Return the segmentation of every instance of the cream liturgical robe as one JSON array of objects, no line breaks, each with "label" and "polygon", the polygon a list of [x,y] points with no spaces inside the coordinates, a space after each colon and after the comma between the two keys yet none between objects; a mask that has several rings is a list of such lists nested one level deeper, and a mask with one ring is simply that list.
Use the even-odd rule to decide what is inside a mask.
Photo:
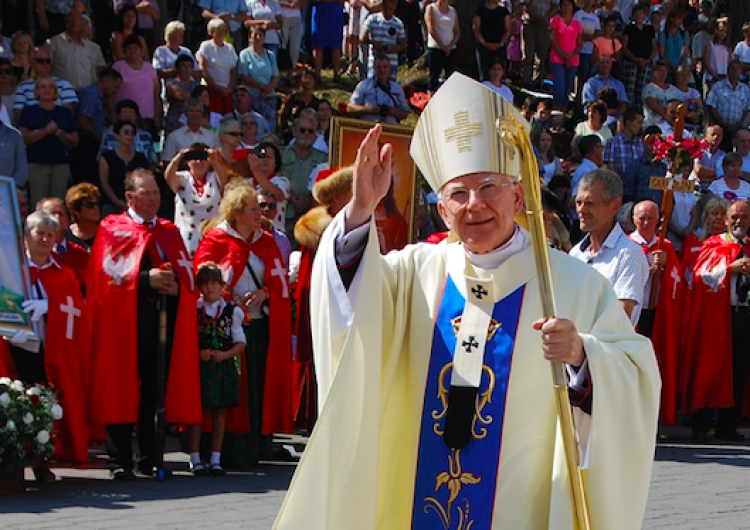
[{"label": "cream liturgical robe", "polygon": [[[315,264],[312,285],[313,329],[322,407],[319,418],[274,526],[278,530],[470,529],[571,529],[572,525],[569,486],[557,424],[549,363],[543,358],[539,334],[531,325],[542,314],[529,235],[522,231],[523,247],[495,270],[476,270],[477,276],[491,282],[498,308],[510,308],[509,319],[499,322],[497,335],[506,333],[508,370],[495,369],[489,394],[480,386],[477,407],[482,418],[474,423],[472,439],[464,449],[450,450],[442,441],[440,407],[424,406],[435,401],[431,355],[437,355],[440,321],[448,297],[466,297],[465,252],[460,243],[409,246],[402,251],[380,256],[374,226],[371,222],[368,244],[348,294],[342,284],[334,258],[335,225],[325,233]],[[584,473],[593,530],[632,530],[640,528],[647,497],[655,443],[660,383],[654,353],[649,340],[635,333],[608,282],[592,268],[555,251],[551,256],[558,316],[572,319],[583,339],[593,386],[593,416],[577,411],[578,432],[588,466]],[[483,427],[497,434],[482,437]],[[485,370],[491,362],[485,349]],[[516,297],[515,306],[504,303]]]}]

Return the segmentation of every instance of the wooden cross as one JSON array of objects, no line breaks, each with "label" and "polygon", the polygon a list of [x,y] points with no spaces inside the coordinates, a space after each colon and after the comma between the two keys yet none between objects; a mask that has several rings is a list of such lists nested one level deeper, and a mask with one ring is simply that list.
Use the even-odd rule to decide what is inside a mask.
[{"label": "wooden cross", "polygon": [[[672,178],[662,177],[652,177],[650,184],[651,189],[658,189],[663,191],[661,209],[662,214],[658,237],[658,250],[662,249],[673,207],[673,191],[688,191],[688,189],[676,189],[675,185],[679,184],[681,188],[684,181],[679,183]],[[683,103],[677,106],[677,114],[673,130],[673,137],[679,141],[682,137],[687,108]],[[648,309],[654,309],[660,281],[661,269],[659,268],[654,275],[651,288],[648,305]],[[694,185],[692,181],[687,181],[689,184],[689,191],[693,190]],[[654,184],[663,185],[663,187],[655,187]],[[674,172],[677,168],[671,168]]]},{"label": "wooden cross", "polygon": [[454,119],[455,125],[447,128],[444,132],[446,141],[456,141],[458,152],[471,151],[471,137],[475,135],[482,135],[482,126],[481,122],[469,122],[468,110],[457,110],[454,115]]}]

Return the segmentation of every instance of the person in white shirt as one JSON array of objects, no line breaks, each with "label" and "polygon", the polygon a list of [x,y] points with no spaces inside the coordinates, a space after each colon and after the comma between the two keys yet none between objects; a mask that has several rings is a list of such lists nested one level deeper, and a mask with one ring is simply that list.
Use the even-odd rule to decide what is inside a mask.
[{"label": "person in white shirt", "polygon": [[196,143],[200,143],[204,144],[209,148],[214,149],[219,147],[219,142],[217,136],[209,130],[201,126],[203,115],[203,104],[196,99],[190,98],[185,102],[184,111],[187,121],[186,125],[182,126],[171,133],[167,136],[162,154],[162,161],[167,163],[180,151],[187,148]]},{"label": "person in white shirt", "polygon": [[512,104],[514,103],[514,97],[510,88],[502,83],[502,79],[504,74],[504,68],[502,63],[499,59],[495,59],[489,67],[489,79],[482,82],[482,84],[490,88],[508,102]]}]

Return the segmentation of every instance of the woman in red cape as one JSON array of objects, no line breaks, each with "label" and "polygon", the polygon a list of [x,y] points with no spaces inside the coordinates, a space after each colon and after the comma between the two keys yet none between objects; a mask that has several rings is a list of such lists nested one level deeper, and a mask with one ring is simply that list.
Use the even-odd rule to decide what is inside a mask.
[{"label": "woman in red cape", "polygon": [[261,214],[256,192],[248,185],[241,184],[226,193],[220,205],[219,224],[204,235],[194,257],[194,267],[206,262],[218,263],[226,277],[225,296],[245,308],[249,319],[244,326],[247,342],[245,354],[241,359],[240,406],[230,411],[227,417],[226,435],[222,452],[222,466],[229,468],[245,468],[257,465],[259,460],[271,458],[271,434],[281,432],[293,432],[292,370],[290,301],[286,269],[274,238],[260,228]]},{"label": "woman in red cape", "polygon": [[[683,292],[683,301],[682,322],[688,324],[693,317],[693,298],[691,294],[693,287],[693,271],[704,241],[713,236],[720,235],[726,231],[725,219],[729,201],[719,197],[714,197],[706,203],[702,216],[703,220],[701,230],[697,235],[691,234],[684,240],[681,248],[680,261],[682,272],[682,277],[685,281]],[[685,392],[689,392],[691,385],[688,380],[691,376],[690,371],[690,361],[688,353],[691,343],[688,339],[689,327],[683,326],[683,335],[680,350],[683,354],[678,364],[678,395],[682,396]],[[677,399],[682,401],[682,408],[681,413],[685,413],[685,397]]]}]

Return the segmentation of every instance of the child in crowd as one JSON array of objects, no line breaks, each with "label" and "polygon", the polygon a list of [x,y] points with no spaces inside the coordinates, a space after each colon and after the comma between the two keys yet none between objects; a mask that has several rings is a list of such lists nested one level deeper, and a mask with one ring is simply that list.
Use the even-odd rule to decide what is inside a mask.
[{"label": "child in crowd", "polygon": [[202,409],[210,411],[211,419],[211,453],[208,465],[203,463],[200,454],[201,424],[188,427],[190,458],[190,469],[194,475],[198,476],[226,474],[220,463],[222,445],[224,436],[227,408],[239,406],[239,377],[234,358],[244,351],[246,340],[242,325],[244,314],[240,308],[223,300],[221,296],[225,285],[220,268],[215,263],[203,263],[198,270],[196,281],[201,296],[197,304]]},{"label": "child in crowd", "polygon": [[597,58],[601,55],[609,55],[612,60],[612,65],[611,76],[617,79],[621,79],[621,71],[619,62],[622,46],[620,40],[614,36],[616,25],[616,20],[613,16],[603,20],[602,27],[602,34],[592,40],[594,48],[591,60],[592,64],[596,64]]},{"label": "child in crowd", "polygon": [[515,10],[511,24],[511,35],[508,41],[506,53],[509,71],[508,76],[515,81],[519,79],[521,74],[522,59],[521,46],[522,32],[523,26],[521,18],[522,11],[520,7]]},{"label": "child in crowd", "polygon": [[531,121],[531,129],[532,131],[538,128],[550,129],[558,124],[556,120],[553,119],[551,114],[553,109],[552,100],[548,98],[544,98],[539,100],[536,110]]}]

